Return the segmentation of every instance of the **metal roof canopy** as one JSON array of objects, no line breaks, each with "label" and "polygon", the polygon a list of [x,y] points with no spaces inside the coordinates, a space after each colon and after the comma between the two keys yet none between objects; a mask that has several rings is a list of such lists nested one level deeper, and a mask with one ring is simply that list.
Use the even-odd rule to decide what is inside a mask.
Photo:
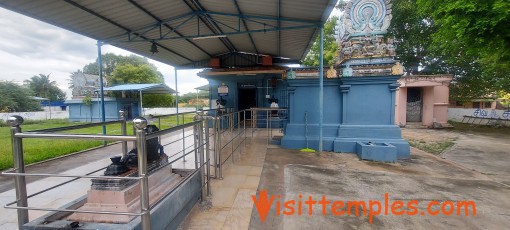
[{"label": "metal roof canopy", "polygon": [[194,88],[199,91],[210,91],[209,87],[210,88],[209,84],[205,85],[198,87]]},{"label": "metal roof canopy", "polygon": [[172,89],[165,84],[123,84],[125,85],[120,85],[109,87],[104,88],[104,91],[140,91],[144,93],[145,94],[171,94],[176,93],[176,91]]},{"label": "metal roof canopy", "polygon": [[[141,1],[130,0],[126,1],[120,0],[47,0],[43,1],[23,0],[12,1],[8,0],[0,0],[0,6],[100,41],[124,49],[179,68],[204,68],[207,59],[229,53],[241,53],[273,56],[277,62],[295,63],[304,58],[320,29],[329,16],[337,0],[235,0],[229,1],[205,0]],[[153,42],[160,52],[153,54],[149,51]]]},{"label": "metal roof canopy", "polygon": [[[168,87],[167,85],[163,84],[126,84],[124,85],[119,85],[111,87],[104,88],[103,91],[138,91],[139,93],[139,98],[140,102],[139,107],[139,114],[146,115],[144,114],[143,105],[143,94],[169,94],[176,93],[176,91]],[[104,106],[104,102],[102,100],[102,106]],[[102,109],[104,112],[104,107]]]}]

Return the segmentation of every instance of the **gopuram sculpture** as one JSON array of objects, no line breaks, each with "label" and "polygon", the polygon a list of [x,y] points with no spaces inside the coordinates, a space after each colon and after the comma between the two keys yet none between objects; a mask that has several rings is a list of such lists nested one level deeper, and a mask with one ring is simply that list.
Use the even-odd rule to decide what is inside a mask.
[{"label": "gopuram sculpture", "polygon": [[392,68],[395,63],[395,49],[394,40],[386,36],[392,17],[392,5],[390,0],[351,0],[346,5],[344,9],[344,14],[339,19],[337,30],[337,40],[339,47],[339,52],[337,65],[344,69],[341,71],[343,77],[360,76],[380,76],[395,75]]}]

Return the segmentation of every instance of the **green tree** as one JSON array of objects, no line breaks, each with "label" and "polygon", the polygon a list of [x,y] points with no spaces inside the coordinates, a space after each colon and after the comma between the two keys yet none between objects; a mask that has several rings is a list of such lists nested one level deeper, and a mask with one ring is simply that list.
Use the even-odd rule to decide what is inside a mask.
[{"label": "green tree", "polygon": [[[142,57],[135,55],[124,56],[122,55],[118,55],[111,53],[107,53],[102,55],[103,72],[108,81],[110,76],[112,76],[117,66],[126,64],[130,64],[134,66],[148,65],[157,71],[157,68],[153,64],[149,63],[147,58]],[[88,74],[99,75],[98,68],[98,63],[96,58],[96,61],[88,64],[83,67],[83,73]]]},{"label": "green tree", "polygon": [[456,94],[466,98],[486,96],[510,88],[510,79],[508,75],[510,69],[510,0],[488,0],[484,1],[476,0],[416,0],[420,15],[428,15],[438,28],[430,37],[431,43],[429,49],[444,61],[456,76],[456,82],[458,89]]},{"label": "green tree", "polygon": [[420,14],[417,5],[416,0],[393,0],[393,5],[392,9],[393,15],[392,22],[388,31],[388,35],[394,38],[395,40],[397,58],[406,69],[406,74],[430,74],[445,73],[444,66],[440,58],[436,55],[429,52],[429,48],[431,43],[431,36],[437,29],[430,16]]},{"label": "green tree", "polygon": [[35,94],[35,96],[47,98],[53,101],[64,101],[66,98],[66,94],[58,87],[56,82],[50,80],[50,75],[39,74],[32,77],[24,82]]},{"label": "green tree", "polygon": [[0,82],[0,112],[19,112],[36,111],[40,110],[39,103],[31,98],[33,94],[31,90],[25,87],[9,82]]},{"label": "green tree", "polygon": [[[110,53],[102,54],[103,72],[109,86],[124,84],[162,83],[164,83],[163,75],[158,71],[156,66],[151,63],[149,63],[147,58],[134,55],[124,56]],[[172,95],[163,95],[159,94],[157,95],[143,95],[143,101],[144,107],[148,108],[153,107],[168,107],[172,105],[173,98]],[[83,73],[88,74],[98,75],[98,66],[97,61],[88,64],[83,67]],[[129,95],[132,97],[136,97],[138,95]]]},{"label": "green tree", "polygon": [[[337,24],[338,20],[338,16],[330,17],[324,25],[324,40],[323,53],[324,61],[323,63],[325,67],[333,65],[338,53],[338,45],[335,36],[335,28]],[[319,66],[320,42],[320,36],[318,36],[303,61],[302,64],[306,66]]]},{"label": "green tree", "polygon": [[113,86],[121,84],[148,83],[164,83],[163,76],[158,72],[156,68],[147,64],[140,65],[136,66],[131,64],[119,64],[115,69],[109,79],[109,84]]},{"label": "green tree", "polygon": [[144,94],[143,97],[143,107],[146,108],[171,107],[174,106],[175,102],[173,96],[168,94]]},{"label": "green tree", "polygon": [[[116,67],[110,78],[109,83],[111,85],[130,84],[155,83],[164,84],[164,79],[161,73],[152,65],[145,64],[137,66],[130,64],[121,64]],[[169,107],[172,105],[173,99],[172,95],[159,94],[155,95],[145,94],[143,97],[143,105],[145,108],[158,107]]]}]

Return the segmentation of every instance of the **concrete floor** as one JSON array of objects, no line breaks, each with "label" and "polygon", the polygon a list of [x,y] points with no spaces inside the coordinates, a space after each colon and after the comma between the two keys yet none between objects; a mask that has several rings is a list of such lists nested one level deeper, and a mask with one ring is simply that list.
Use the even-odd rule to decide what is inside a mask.
[{"label": "concrete floor", "polygon": [[[342,216],[322,215],[322,206],[316,205],[313,209],[313,215],[295,215],[289,216],[277,215],[274,202],[263,223],[251,198],[254,192],[240,187],[246,182],[247,174],[246,170],[231,170],[233,179],[226,182],[213,180],[213,206],[197,205],[181,227],[183,229],[380,229],[503,229],[510,224],[510,186],[504,182],[508,175],[507,170],[510,160],[510,149],[504,137],[488,137],[454,133],[458,138],[459,144],[441,156],[437,156],[412,148],[412,159],[390,164],[362,161],[352,154],[318,153],[305,153],[294,150],[286,150],[265,144],[266,139],[250,139],[248,147],[249,154],[241,157],[243,163],[235,163],[231,168],[239,169],[244,166],[243,158],[255,154],[265,159],[257,191],[257,197],[263,189],[282,202],[290,200],[304,200],[299,196],[306,197],[311,196],[318,200],[323,196],[332,201],[363,201],[376,200],[382,202],[387,192],[390,201],[400,200],[404,201],[417,200],[419,212],[414,216],[381,215],[373,217],[373,223],[369,223],[368,217]],[[439,202],[471,200],[476,202],[477,216],[438,215],[432,216],[425,212],[429,202],[435,200]],[[435,130],[427,130],[428,134],[435,136],[449,131]],[[229,202],[218,204],[216,199],[227,200]],[[411,135],[418,135],[421,130],[411,131]],[[480,151],[468,152],[477,145]],[[248,226],[246,218],[247,214],[251,214]],[[246,209],[252,207],[251,213]]]},{"label": "concrete floor", "polygon": [[[206,202],[196,205],[180,228],[185,229],[377,229],[503,229],[510,225],[510,187],[509,183],[510,171],[510,150],[507,136],[491,136],[451,133],[436,130],[410,131],[412,136],[427,135],[433,136],[450,135],[457,135],[457,145],[448,151],[439,156],[434,155],[412,148],[412,159],[389,164],[361,161],[353,154],[318,153],[305,153],[293,150],[285,150],[272,145],[267,145],[266,132],[262,130],[254,134],[254,138],[249,138],[231,158],[226,159],[230,154],[230,146],[226,145],[222,156],[225,161],[223,180],[212,179],[212,195]],[[322,207],[317,204],[313,210],[314,215],[289,216],[277,215],[275,205],[272,206],[263,224],[250,196],[258,194],[264,189],[271,195],[280,195],[279,201],[300,200],[299,195],[311,196],[318,200],[324,195],[330,200],[361,200],[365,201],[374,200],[383,201],[385,193],[389,194],[389,200],[419,200],[419,211],[426,209],[426,203],[432,200],[444,201],[472,200],[476,202],[477,213],[476,217],[431,215],[402,216],[382,215],[374,217],[372,225],[366,217],[321,215]],[[47,205],[57,207],[85,193],[90,185],[90,180],[80,180],[65,188],[28,202],[32,205]],[[99,156],[97,160],[79,167],[69,162],[69,173],[90,171],[90,169],[104,167],[110,162],[106,153],[103,159]],[[16,229],[16,215],[14,210],[0,209],[0,229]],[[58,182],[57,178],[48,178],[29,183],[29,193]],[[13,200],[14,192],[10,190],[0,194],[0,202],[4,204]],[[191,154],[186,162],[175,162],[175,166],[190,168],[195,164]],[[164,149],[175,150],[182,144],[173,144]],[[43,213],[35,211],[30,213],[32,219]],[[112,146],[114,152],[120,147]]]}]

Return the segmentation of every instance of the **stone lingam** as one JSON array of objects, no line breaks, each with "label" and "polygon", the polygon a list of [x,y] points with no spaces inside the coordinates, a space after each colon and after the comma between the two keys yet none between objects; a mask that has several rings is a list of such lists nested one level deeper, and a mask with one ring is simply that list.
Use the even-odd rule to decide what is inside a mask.
[{"label": "stone lingam", "polygon": [[[77,210],[86,211],[96,211],[125,212],[136,213],[140,212],[140,188],[138,180],[126,179],[92,179],[92,185],[87,194],[87,202]],[[149,203],[152,204],[163,197],[172,188],[180,181],[181,176],[172,172],[172,167],[168,162],[168,158],[159,142],[157,138],[153,138],[146,141],[147,154],[147,168],[149,191]],[[137,149],[135,148],[123,157],[117,156],[110,158],[112,162],[107,168],[104,174],[105,176],[134,177],[138,176],[138,168]],[[86,213],[75,213],[66,218],[70,221],[106,223],[128,223],[137,216],[96,214]],[[150,134],[159,130],[156,126],[146,124],[141,127],[136,128],[144,128],[146,134]]]}]

